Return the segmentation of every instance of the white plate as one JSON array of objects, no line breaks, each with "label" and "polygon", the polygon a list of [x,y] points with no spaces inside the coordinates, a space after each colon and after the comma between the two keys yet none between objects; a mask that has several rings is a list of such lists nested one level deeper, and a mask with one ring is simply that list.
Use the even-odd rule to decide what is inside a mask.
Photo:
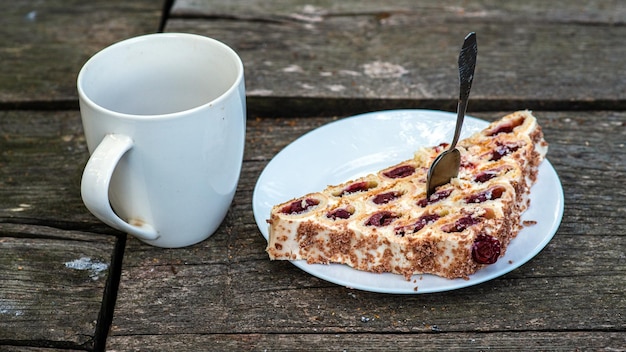
[{"label": "white plate", "polygon": [[[253,210],[257,224],[264,237],[268,240],[268,229],[267,220],[274,205],[308,193],[322,190],[331,184],[338,184],[411,158],[415,150],[422,146],[429,146],[451,141],[457,115],[446,112],[426,110],[390,110],[359,115],[329,123],[302,136],[278,153],[266,167],[258,179],[253,196]],[[474,285],[498,277],[515,269],[531,259],[545,247],[558,229],[563,213],[563,190],[555,169],[545,159],[539,168],[538,180],[531,190],[531,207],[522,215],[522,220],[534,220],[537,224],[523,228],[508,247],[505,255],[494,264],[480,270],[468,279],[447,279],[432,275],[415,275],[408,282],[403,276],[389,273],[379,274],[359,271],[343,264],[309,264],[301,260],[291,262],[299,268],[317,277],[339,285],[371,292],[406,294],[440,292]],[[482,129],[489,124],[485,121],[466,116],[462,133],[462,138]]]}]

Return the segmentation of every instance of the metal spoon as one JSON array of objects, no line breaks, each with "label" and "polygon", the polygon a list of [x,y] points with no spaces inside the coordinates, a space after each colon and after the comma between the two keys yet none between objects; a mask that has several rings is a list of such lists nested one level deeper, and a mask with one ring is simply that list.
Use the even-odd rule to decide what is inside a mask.
[{"label": "metal spoon", "polygon": [[458,102],[456,127],[452,143],[449,148],[438,155],[431,165],[427,175],[427,200],[432,195],[437,187],[450,182],[451,178],[458,176],[460,164],[460,153],[455,147],[460,135],[463,123],[475,69],[477,50],[476,34],[472,32],[466,36],[458,59],[460,87],[459,101]]}]

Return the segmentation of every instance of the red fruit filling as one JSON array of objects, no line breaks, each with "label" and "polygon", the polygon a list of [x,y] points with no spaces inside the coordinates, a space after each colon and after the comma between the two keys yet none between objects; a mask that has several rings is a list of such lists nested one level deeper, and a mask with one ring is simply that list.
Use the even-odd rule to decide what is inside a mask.
[{"label": "red fruit filling", "polygon": [[488,200],[493,200],[501,198],[505,190],[503,187],[493,187],[486,190],[476,194],[471,195],[465,198],[465,203],[480,203],[484,202]]},{"label": "red fruit filling", "polygon": [[476,238],[472,246],[472,257],[474,261],[480,264],[491,264],[495,263],[498,259],[500,255],[501,251],[501,246],[499,240],[498,240],[492,236],[484,234],[479,234]]},{"label": "red fruit filling", "polygon": [[341,191],[337,196],[341,197],[349,194],[366,191],[377,186],[377,184],[373,182],[363,181],[359,181],[361,182],[356,182],[348,186]]},{"label": "red fruit filling", "polygon": [[303,199],[294,201],[288,205],[284,206],[281,210],[282,213],[287,214],[298,214],[302,213],[306,211],[310,208],[316,206],[321,202],[319,200],[310,198]]},{"label": "red fruit filling", "polygon": [[438,191],[431,195],[429,199],[424,198],[418,201],[417,205],[421,207],[425,207],[429,204],[432,204],[442,200],[448,197],[452,193],[452,189],[444,189],[446,190],[442,190]]},{"label": "red fruit filling", "polygon": [[404,237],[405,235],[415,233],[422,229],[426,225],[434,223],[438,219],[441,217],[437,214],[427,214],[420,217],[416,222],[411,225],[397,228],[395,234],[398,236]]},{"label": "red fruit filling", "polygon": [[477,182],[483,183],[497,176],[497,173],[494,171],[484,171],[475,176],[474,181]]},{"label": "red fruit filling", "polygon": [[348,211],[349,210],[343,208],[339,208],[329,212],[326,215],[326,217],[333,220],[342,219],[348,219],[352,214],[352,212]]},{"label": "red fruit filling", "polygon": [[415,171],[415,167],[414,167],[410,165],[402,165],[391,170],[384,172],[383,175],[389,178],[395,179],[398,178],[403,178],[412,175]]},{"label": "red fruit filling", "polygon": [[511,133],[514,129],[514,128],[523,124],[524,120],[524,118],[518,118],[513,120],[507,121],[497,126],[491,131],[487,133],[487,136],[493,136],[502,133]]},{"label": "red fruit filling", "polygon": [[480,222],[479,218],[472,217],[471,215],[467,215],[460,218],[453,224],[448,225],[442,228],[443,231],[447,233],[457,232],[461,232],[468,228],[469,227]]},{"label": "red fruit filling", "polygon": [[374,226],[379,227],[386,226],[393,222],[393,221],[399,217],[399,216],[391,212],[387,211],[382,211],[372,215],[365,223],[366,226]]},{"label": "red fruit filling", "polygon": [[390,192],[382,193],[372,198],[372,202],[378,205],[385,204],[390,202],[402,196],[402,192],[392,191]]},{"label": "red fruit filling", "polygon": [[497,161],[501,159],[503,157],[519,149],[519,146],[515,145],[498,145],[494,151],[492,153],[491,157],[489,161]]},{"label": "red fruit filling", "polygon": [[448,148],[449,144],[444,142],[433,148],[436,152],[440,152]]},{"label": "red fruit filling", "polygon": [[473,163],[469,161],[465,160],[462,159],[460,165],[461,168],[468,169],[472,170],[476,168],[476,164]]}]

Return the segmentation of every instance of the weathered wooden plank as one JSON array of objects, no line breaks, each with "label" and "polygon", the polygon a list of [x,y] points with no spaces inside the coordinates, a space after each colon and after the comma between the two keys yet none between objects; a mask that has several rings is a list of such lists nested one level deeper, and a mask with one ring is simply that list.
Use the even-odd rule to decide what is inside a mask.
[{"label": "weathered wooden plank", "polygon": [[110,270],[111,258],[115,245],[115,237],[41,226],[4,223],[0,222],[0,325],[0,345],[28,345],[32,347],[47,347],[85,349],[93,348],[103,296]]},{"label": "weathered wooden plank", "polygon": [[112,289],[111,262],[119,233],[104,226],[85,209],[80,198],[80,177],[87,158],[87,152],[77,111],[46,112],[42,111],[0,111],[0,252],[0,344],[53,348],[91,349],[105,337],[106,325],[101,308],[111,309],[103,301],[106,290]]},{"label": "weathered wooden plank", "polygon": [[[526,329],[524,324],[542,318],[535,329],[624,329],[619,315],[624,309],[624,301],[619,294],[624,280],[623,241],[624,216],[623,190],[617,182],[625,176],[623,150],[625,114],[617,112],[575,113],[537,112],[551,145],[549,157],[561,175],[566,192],[566,213],[561,229],[550,245],[535,259],[502,279],[473,288],[443,295],[422,296],[410,299],[394,298],[390,309],[386,296],[351,291],[314,278],[289,264],[268,262],[263,251],[264,241],[256,228],[249,205],[255,181],[263,167],[274,154],[298,136],[335,118],[267,119],[250,119],[248,123],[248,144],[242,176],[238,192],[226,222],[214,237],[194,247],[176,250],[157,249],[130,240],[113,334],[122,338],[145,333],[170,333],[184,340],[184,334],[232,332],[259,333],[302,332],[312,320],[314,328],[334,332],[341,326],[359,331],[359,316],[393,316],[408,323],[395,326],[395,332],[413,329],[413,316],[423,317],[427,323],[418,330],[427,332],[427,324],[440,324],[452,314],[452,323],[441,326],[456,331],[468,327],[467,316],[475,316],[469,327],[479,328],[482,320],[490,322],[486,330],[499,326],[504,329]],[[1,141],[4,176],[18,172],[35,176],[1,188],[5,221],[25,221],[34,217],[50,221],[67,218],[74,226],[96,228],[99,223],[82,207],[77,186],[86,156],[77,112],[16,112],[4,112],[1,120],[4,136]],[[21,205],[10,194],[30,194],[30,204],[44,204],[17,212],[6,211]],[[65,204],[46,205],[45,200],[57,196],[59,185],[67,191],[60,197]],[[350,307],[332,315],[327,298],[334,296],[332,305]],[[505,302],[507,310],[483,310],[493,302]],[[48,153],[49,163],[41,163],[37,152]],[[426,311],[405,310],[407,305],[423,307],[426,302]],[[318,304],[330,312],[322,317],[315,308]],[[300,301],[309,302],[304,314],[301,306],[293,308]],[[358,306],[349,299],[352,292],[360,298]],[[496,118],[500,113],[480,114],[487,119]],[[48,181],[37,178],[36,174],[46,174]],[[34,165],[39,165],[37,171],[25,172]],[[565,308],[552,314],[552,307]],[[394,327],[393,320],[386,320],[385,324]],[[36,185],[39,192],[27,192]],[[369,329],[382,329],[370,323]],[[464,310],[451,307],[458,303]],[[605,274],[595,280],[598,271]],[[571,177],[582,173],[582,179]],[[513,308],[517,315],[507,314]]]},{"label": "weathered wooden plank", "polygon": [[0,53],[3,68],[0,72],[0,107],[19,107],[28,106],[49,109],[56,107],[77,107],[76,79],[79,69],[87,59],[97,51],[114,42],[136,35],[156,32],[159,20],[162,2],[152,0],[130,1],[98,1],[56,0],[54,1],[13,1],[5,2],[2,7],[2,26],[0,26]]},{"label": "weathered wooden plank", "polygon": [[[244,349],[249,346],[241,334],[253,340],[253,346],[293,346],[281,338],[292,337],[306,347],[337,334],[353,349],[363,340],[374,346],[388,342],[385,334],[392,334],[402,342],[433,337],[432,346],[446,346],[462,334],[471,332],[510,350],[523,349],[531,335],[567,349],[589,336],[603,336],[608,340],[588,341],[590,349],[621,346],[624,340],[618,338],[626,329],[623,317],[626,307],[623,289],[626,273],[623,243],[626,209],[622,202],[625,194],[620,182],[626,175],[624,150],[626,114],[619,112],[538,112],[537,115],[551,144],[548,156],[561,176],[565,193],[566,210],[562,225],[554,239],[538,256],[522,267],[496,280],[461,290],[437,294],[413,296],[383,295],[357,291],[334,285],[306,274],[287,262],[270,262],[264,252],[265,242],[256,227],[250,205],[253,187],[263,167],[275,153],[300,135],[335,118],[250,119],[248,123],[247,148],[242,176],[234,203],[224,224],[212,238],[195,246],[174,250],[154,249],[131,239],[128,244],[119,299],[109,344],[114,350],[142,335],[146,344],[166,350],[181,346],[195,350],[208,341],[221,341],[225,349],[232,346]],[[477,114],[490,121],[502,113]],[[330,342],[317,346],[323,349],[337,346]],[[162,334],[168,337],[165,345],[159,342]],[[267,344],[257,345],[256,337]]]},{"label": "weathered wooden plank", "polygon": [[544,332],[519,333],[511,332],[487,333],[436,333],[379,334],[278,334],[219,334],[209,335],[193,334],[185,335],[184,339],[163,341],[161,336],[142,336],[122,337],[114,336],[110,340],[111,351],[150,351],[154,350],[169,351],[189,348],[194,349],[202,346],[213,351],[377,351],[413,351],[417,350],[474,351],[528,351],[532,350],[553,351],[622,350],[626,344],[626,340],[623,334],[618,332],[574,332],[566,333]]},{"label": "weathered wooden plank", "polygon": [[59,352],[64,351],[62,352],[82,351],[80,350],[71,349],[65,348],[35,347],[29,346],[25,346],[17,345],[19,346],[2,345],[0,349],[4,352]]},{"label": "weathered wooden plank", "polygon": [[[567,5],[536,1],[507,4],[484,1],[460,5],[447,2],[423,1],[418,5],[408,0],[382,4],[349,2],[257,1],[224,2],[178,1],[174,19],[166,29],[198,32],[224,40],[240,52],[246,65],[250,112],[244,168],[238,192],[227,219],[214,237],[193,247],[169,251],[150,247],[133,239],[129,243],[118,304],[109,345],[112,350],[287,349],[428,349],[573,350],[624,350],[626,301],[623,292],[626,270],[624,258],[625,191],[621,181],[626,177],[626,114],[622,112],[538,112],[551,147],[549,158],[559,173],[565,189],[566,205],[565,218],[554,240],[532,261],[497,280],[462,290],[433,295],[391,296],[350,290],[310,276],[286,262],[270,262],[263,251],[265,243],[254,223],[250,202],[256,178],[272,156],[300,134],[335,118],[255,119],[258,115],[281,116],[326,114],[339,116],[378,108],[422,106],[454,109],[456,92],[456,57],[461,38],[468,30],[478,30],[481,52],[470,110],[557,107],[564,110],[585,107],[623,110],[626,72],[623,62],[624,9],[617,1],[571,1]],[[91,349],[98,325],[102,296],[110,276],[111,255],[119,233],[104,226],[86,211],[80,199],[78,185],[87,154],[77,111],[0,111],[0,350]],[[38,107],[49,109],[76,105],[75,76],[86,57],[116,40],[156,30],[160,2],[47,2],[8,3],[3,11],[4,26],[0,29],[0,52],[5,70],[0,73],[0,108]],[[501,114],[475,114],[492,120]]]},{"label": "weathered wooden plank", "polygon": [[[354,1],[331,2],[323,1],[249,1],[227,2],[205,1],[177,1],[165,30],[193,32],[214,37],[227,43],[239,52],[245,64],[250,111],[273,116],[349,113],[387,108],[418,107],[453,109],[458,95],[457,56],[463,37],[470,30],[478,33],[479,52],[470,109],[482,110],[513,109],[523,100],[528,108],[565,110],[582,107],[598,109],[623,108],[626,95],[626,66],[621,59],[626,53],[620,38],[626,36],[624,7],[613,1],[555,3],[532,1],[523,4],[508,2],[473,2],[469,4],[447,1],[414,2],[408,1],[388,1],[383,4]],[[294,98],[278,104],[276,97]]]},{"label": "weathered wooden plank", "polygon": [[[312,277],[289,264],[235,257],[234,262],[227,265],[193,264],[174,264],[161,258],[158,265],[126,266],[112,331],[113,335],[125,336],[163,334],[174,340],[174,335],[236,333],[329,333],[370,332],[385,333],[430,332],[434,324],[439,330],[450,332],[477,331],[613,331],[626,329],[621,316],[626,309],[626,302],[621,294],[626,276],[623,266],[621,272],[580,274],[566,262],[563,269],[551,268],[562,265],[559,259],[544,254],[520,271],[489,283],[453,292],[409,297],[368,293],[337,286]],[[563,235],[555,239],[563,250],[571,250],[563,242]],[[597,245],[597,241],[586,243],[591,246]],[[596,270],[601,271],[604,267],[597,265]],[[540,266],[546,266],[540,270],[532,270]]]},{"label": "weathered wooden plank", "polygon": [[[248,125],[248,146],[240,186],[227,220],[214,237],[196,246],[177,250],[161,250],[130,240],[113,334],[121,338],[145,334],[168,333],[170,341],[185,340],[185,334],[242,333],[300,333],[310,327],[333,333],[352,330],[362,332],[377,330],[399,332],[415,329],[414,316],[422,317],[424,322],[417,331],[429,332],[427,325],[437,324],[451,332],[469,328],[490,330],[494,328],[524,330],[530,322],[537,330],[623,330],[624,298],[620,295],[625,277],[623,256],[624,196],[619,180],[624,178],[624,145],[626,114],[619,112],[571,113],[536,112],[551,143],[549,158],[560,173],[566,192],[566,210],[564,222],[552,243],[534,260],[500,279],[477,287],[441,295],[421,296],[409,299],[351,291],[314,278],[287,263],[268,261],[263,251],[264,241],[256,228],[250,207],[252,189],[262,168],[276,152],[303,133],[337,118],[250,119]],[[22,175],[7,187],[0,187],[4,222],[26,222],[36,218],[49,223],[67,218],[66,226],[104,231],[104,227],[83,208],[78,191],[78,181],[86,156],[77,112],[5,112],[0,120],[3,134],[0,144],[3,182],[10,175]],[[359,325],[360,316],[370,318],[389,317],[364,326]],[[16,194],[29,194],[31,207],[22,205]],[[494,301],[504,304],[504,308],[489,310]],[[501,113],[479,114],[488,119],[496,118]],[[61,197],[52,204],[45,203],[55,197]],[[40,158],[37,153],[46,153],[47,158]],[[395,319],[406,323],[394,325]],[[45,180],[36,174],[48,175]],[[28,192],[34,186],[38,192]],[[316,306],[325,307],[321,313]]]},{"label": "weathered wooden plank", "polygon": [[79,113],[75,111],[43,112],[38,111],[0,111],[0,218],[26,218],[57,222],[93,222],[94,218],[85,209],[80,198],[80,179],[88,154],[82,131]]},{"label": "weathered wooden plank", "polygon": [[446,0],[424,0],[417,4],[410,0],[394,0],[383,3],[347,1],[336,2],[315,0],[311,1],[299,0],[275,0],[270,2],[261,0],[225,1],[205,0],[176,0],[172,12],[172,17],[197,17],[208,16],[252,19],[262,22],[284,20],[319,22],[319,16],[333,16],[361,14],[378,14],[381,19],[385,19],[384,12],[414,12],[422,14],[422,17],[433,18],[441,21],[462,18],[508,18],[512,21],[559,22],[574,22],[587,24],[620,25],[626,24],[626,9],[620,6],[618,1],[612,0],[591,1],[575,0],[557,4],[538,0],[532,0],[508,4],[502,4],[496,1],[482,0],[462,3]]}]

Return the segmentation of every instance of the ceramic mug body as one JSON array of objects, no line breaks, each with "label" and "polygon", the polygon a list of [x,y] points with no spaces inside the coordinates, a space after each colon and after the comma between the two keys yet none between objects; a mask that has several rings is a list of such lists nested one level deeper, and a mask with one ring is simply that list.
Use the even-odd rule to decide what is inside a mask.
[{"label": "ceramic mug body", "polygon": [[117,43],[94,55],[80,71],[77,83],[82,121],[90,156],[81,181],[81,193],[86,207],[102,221],[115,228],[127,232],[152,245],[171,248],[187,246],[201,241],[213,234],[225,217],[234,196],[241,169],[244,146],[246,113],[243,65],[236,53],[224,44],[212,39],[192,34],[168,33],[142,36]]}]

